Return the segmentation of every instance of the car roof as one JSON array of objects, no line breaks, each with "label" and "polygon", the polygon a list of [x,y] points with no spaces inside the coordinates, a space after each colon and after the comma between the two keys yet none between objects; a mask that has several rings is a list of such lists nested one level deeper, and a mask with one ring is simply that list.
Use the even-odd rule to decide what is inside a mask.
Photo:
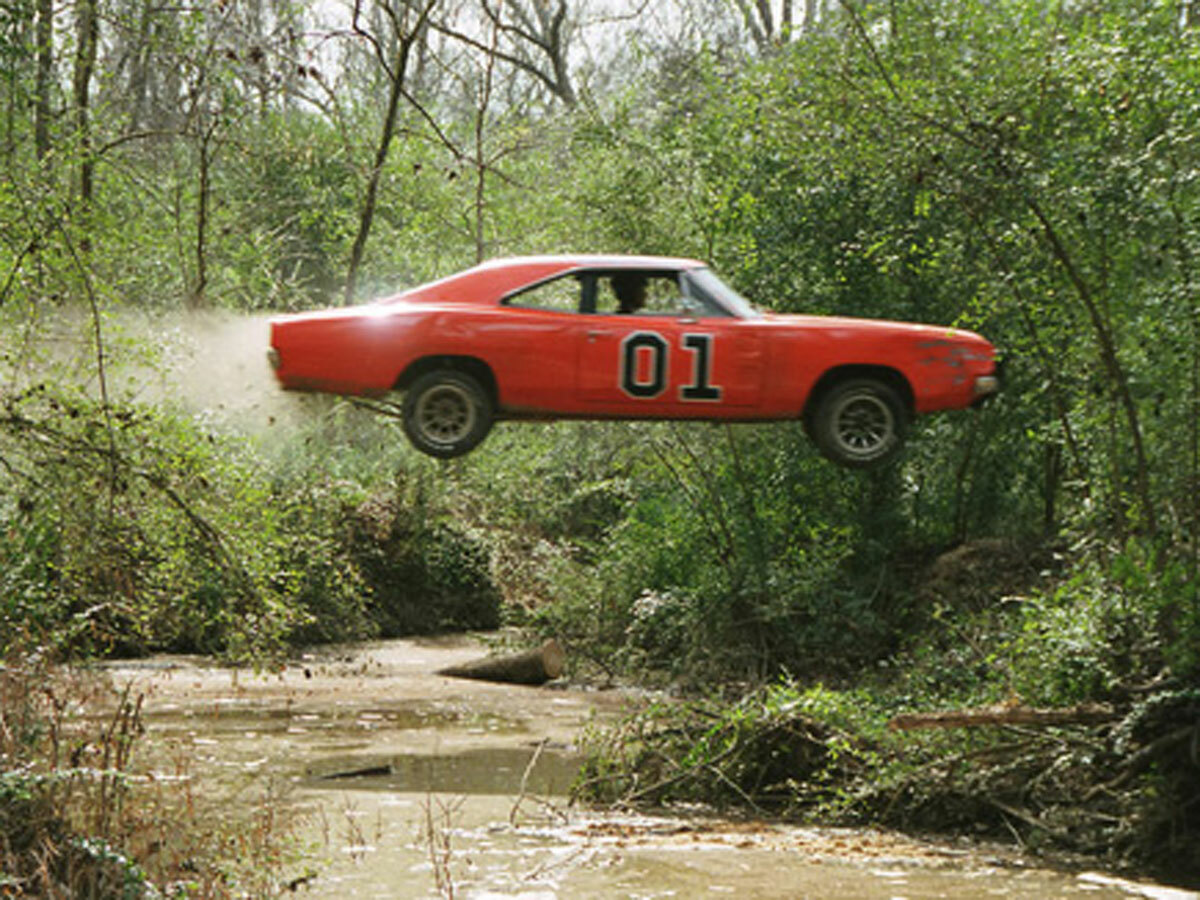
[{"label": "car roof", "polygon": [[564,270],[572,268],[605,269],[629,268],[634,269],[682,269],[704,267],[706,263],[692,258],[646,255],[606,254],[547,254],[496,258],[480,263],[474,270],[480,270],[544,265],[561,266]]},{"label": "car roof", "polygon": [[689,258],[644,255],[560,254],[496,258],[444,278],[408,290],[378,302],[386,304],[398,302],[436,302],[476,304],[494,303],[505,295],[543,280],[577,271],[609,271],[621,269],[676,271],[705,267],[705,263]]}]

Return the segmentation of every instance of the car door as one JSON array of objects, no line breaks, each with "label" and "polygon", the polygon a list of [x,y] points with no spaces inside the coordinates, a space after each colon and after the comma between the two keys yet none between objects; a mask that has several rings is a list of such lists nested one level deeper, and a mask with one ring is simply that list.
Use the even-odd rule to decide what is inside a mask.
[{"label": "car door", "polygon": [[761,396],[762,372],[762,336],[746,321],[691,302],[682,295],[677,272],[638,272],[646,281],[646,304],[641,310],[620,312],[616,307],[620,298],[606,299],[606,293],[616,293],[613,282],[629,273],[597,273],[594,311],[580,318],[578,383],[581,400],[591,414],[652,418],[750,418]]}]

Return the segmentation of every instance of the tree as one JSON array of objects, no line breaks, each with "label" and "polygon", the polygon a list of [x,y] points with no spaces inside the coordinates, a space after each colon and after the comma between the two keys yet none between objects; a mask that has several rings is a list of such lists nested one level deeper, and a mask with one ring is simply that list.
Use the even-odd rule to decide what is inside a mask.
[{"label": "tree", "polygon": [[758,50],[764,54],[810,31],[828,14],[827,0],[800,0],[800,10],[796,9],[795,0],[780,0],[777,8],[771,0],[733,0]]},{"label": "tree", "polygon": [[387,18],[388,34],[377,34],[368,29],[363,13],[362,0],[355,0],[352,25],[353,34],[368,44],[380,69],[385,76],[389,87],[388,96],[381,119],[372,163],[368,173],[366,189],[360,213],[358,227],[350,255],[343,297],[344,304],[352,303],[355,294],[360,268],[375,214],[381,176],[396,132],[401,103],[406,95],[406,84],[414,45],[423,38],[430,16],[439,0],[397,0],[397,4],[383,3],[376,7]]},{"label": "tree", "polygon": [[486,0],[478,0],[478,9],[492,34],[504,40],[481,39],[463,28],[454,26],[443,20],[434,20],[433,26],[442,32],[512,66],[535,79],[554,97],[568,107],[573,107],[579,100],[571,73],[570,54],[577,18],[573,13],[568,0],[495,0],[494,4]]},{"label": "tree", "polygon": [[90,119],[91,109],[91,85],[96,62],[99,39],[99,18],[96,0],[78,0],[76,11],[76,49],[73,77],[73,96],[75,112],[75,150],[78,160],[79,217],[82,223],[81,249],[86,253],[90,250],[92,242],[90,231],[90,212],[93,204],[95,163]]},{"label": "tree", "polygon": [[35,124],[35,153],[39,162],[44,162],[50,151],[51,85],[54,79],[54,61],[53,0],[37,0],[35,37],[36,43],[36,79],[34,92]]}]

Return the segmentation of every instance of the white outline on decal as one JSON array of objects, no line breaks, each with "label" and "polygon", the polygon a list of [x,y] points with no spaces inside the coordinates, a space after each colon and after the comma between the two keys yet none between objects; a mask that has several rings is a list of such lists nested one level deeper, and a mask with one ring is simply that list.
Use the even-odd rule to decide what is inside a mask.
[{"label": "white outline on decal", "polygon": [[[669,369],[670,343],[660,333],[651,331],[637,331],[629,334],[622,338],[618,381],[620,389],[629,397],[641,400],[655,399],[662,395],[669,384]],[[637,381],[637,351],[643,347],[652,352],[652,380],[647,383]],[[630,347],[635,341],[639,343],[630,351]]]}]

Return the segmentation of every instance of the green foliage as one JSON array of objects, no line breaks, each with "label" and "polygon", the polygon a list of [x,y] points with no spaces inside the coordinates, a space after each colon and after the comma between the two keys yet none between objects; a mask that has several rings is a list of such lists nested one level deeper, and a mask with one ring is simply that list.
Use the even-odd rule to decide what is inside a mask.
[{"label": "green foliage", "polygon": [[1119,551],[1083,561],[1074,573],[1050,592],[1025,599],[1016,637],[1005,649],[1021,695],[1032,702],[1057,706],[1110,697],[1133,684],[1151,680],[1164,668],[1185,680],[1194,678],[1197,672],[1194,588],[1185,565],[1147,542],[1134,540]]},{"label": "green foliage", "polygon": [[279,652],[295,629],[310,619],[314,596],[337,608],[343,637],[356,633],[363,601],[353,577],[333,574],[346,565],[342,549],[328,538],[329,525],[316,502],[326,498],[314,491],[281,496],[261,475],[251,454],[234,455],[225,443],[188,421],[145,408],[97,403],[41,385],[5,398],[0,421],[0,457],[5,460],[6,503],[0,510],[0,554],[3,580],[3,645],[38,630],[67,652],[138,652],[154,647],[218,652],[241,660]]},{"label": "green foliage", "polygon": [[[537,511],[521,522],[541,522],[542,535],[572,549],[545,569],[552,603],[536,610],[538,627],[572,640],[609,666],[657,670],[663,674],[704,679],[758,678],[770,672],[827,670],[850,666],[886,646],[891,619],[905,607],[899,598],[889,614],[880,601],[894,593],[880,548],[871,541],[890,525],[876,513],[877,494],[887,490],[892,476],[843,473],[831,480],[797,428],[781,444],[777,430],[702,426],[656,425],[636,428],[636,442],[596,429],[588,440],[589,457],[550,457],[559,471],[538,481]],[[563,509],[576,513],[584,502],[604,512],[593,525],[564,527]],[[855,525],[835,529],[816,511],[835,507]],[[528,485],[521,472],[511,485]]]},{"label": "green foliage", "polygon": [[495,628],[499,623],[499,594],[491,578],[486,545],[470,531],[448,519],[439,520],[426,503],[399,490],[393,495],[370,498],[351,513],[348,523],[347,547],[372,596],[371,617],[385,637],[453,630]]},{"label": "green foliage", "polygon": [[586,760],[574,790],[585,799],[622,805],[703,804],[824,823],[880,823],[910,829],[970,829],[974,834],[1018,835],[1022,846],[1080,851],[1153,866],[1168,877],[1192,878],[1197,854],[1184,822],[1187,807],[1200,795],[1200,780],[1188,759],[1191,726],[1197,707],[1196,689],[1159,688],[1132,706],[1115,726],[1030,729],[1003,724],[1003,705],[989,710],[1002,720],[969,730],[894,731],[888,719],[913,701],[902,678],[861,688],[838,690],[781,681],[747,692],[737,702],[722,698],[646,704],[615,724],[587,732],[582,742]]},{"label": "green foliage", "polygon": [[290,643],[497,626],[500,594],[492,580],[490,547],[472,530],[437,512],[437,497],[423,497],[420,488],[373,494],[360,482],[340,478],[310,460],[297,468],[265,466],[248,441],[217,437],[189,419],[142,407],[99,404],[39,386],[7,398],[0,421],[0,458],[6,462],[7,503],[0,505],[0,580],[4,645],[35,631],[67,653],[135,653],[161,648],[219,653],[237,660],[258,660],[281,653]]},{"label": "green foliage", "polygon": [[589,730],[582,742],[586,760],[576,785],[578,792],[593,800],[648,803],[695,802],[725,806],[749,806],[760,812],[798,812],[819,807],[826,815],[837,802],[844,784],[867,766],[879,767],[883,758],[871,745],[885,739],[879,711],[866,695],[833,692],[820,685],[805,689],[784,680],[750,693],[735,703],[715,699],[676,704],[655,704],[632,714],[615,728]]},{"label": "green foliage", "polygon": [[234,200],[223,205],[217,235],[226,237],[215,248],[229,305],[239,309],[293,309],[327,302],[341,286],[341,269],[353,236],[356,183],[353,162],[335,130],[316,118],[273,116],[257,124],[248,143],[238,148],[236,165],[222,170],[223,178],[215,188],[219,196]]}]

